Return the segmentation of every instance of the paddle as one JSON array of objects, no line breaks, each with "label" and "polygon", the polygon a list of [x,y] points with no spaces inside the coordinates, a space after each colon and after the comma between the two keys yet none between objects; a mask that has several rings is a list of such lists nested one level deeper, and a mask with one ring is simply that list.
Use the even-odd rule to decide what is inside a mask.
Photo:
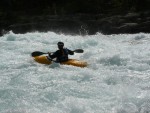
[{"label": "paddle", "polygon": [[[39,56],[45,54],[49,54],[47,53],[42,52],[38,51],[34,51],[36,52],[32,52],[31,55],[33,57]],[[77,49],[72,52],[80,53],[82,53],[85,52],[81,49]]]}]

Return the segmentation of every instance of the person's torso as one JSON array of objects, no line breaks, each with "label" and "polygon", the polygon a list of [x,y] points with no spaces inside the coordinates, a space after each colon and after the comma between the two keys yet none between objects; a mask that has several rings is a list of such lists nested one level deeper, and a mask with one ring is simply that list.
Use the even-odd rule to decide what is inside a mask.
[{"label": "person's torso", "polygon": [[59,62],[63,62],[68,60],[68,50],[66,49],[61,49],[63,50],[58,50],[57,52],[57,56],[56,61]]}]

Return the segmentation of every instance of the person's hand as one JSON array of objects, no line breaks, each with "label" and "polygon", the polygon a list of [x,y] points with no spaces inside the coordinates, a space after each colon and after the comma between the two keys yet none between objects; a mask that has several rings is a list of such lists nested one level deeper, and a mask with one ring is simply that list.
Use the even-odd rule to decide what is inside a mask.
[{"label": "person's hand", "polygon": [[49,55],[52,55],[50,54],[52,53],[48,52]]}]

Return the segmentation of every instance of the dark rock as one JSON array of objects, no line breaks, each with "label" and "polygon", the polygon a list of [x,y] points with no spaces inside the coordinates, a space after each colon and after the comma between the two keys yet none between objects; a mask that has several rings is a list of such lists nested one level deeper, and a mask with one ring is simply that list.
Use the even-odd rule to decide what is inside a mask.
[{"label": "dark rock", "polygon": [[15,33],[22,33],[38,31],[42,32],[53,31],[57,33],[62,33],[76,35],[76,34],[80,35],[84,35],[87,34],[92,35],[98,32],[100,32],[105,34],[109,34],[128,33],[135,33],[144,32],[149,33],[150,31],[150,17],[149,12],[144,12],[140,13],[129,13],[125,15],[103,15],[105,14],[97,15],[88,15],[82,14],[78,15],[74,15],[64,16],[66,15],[61,16],[57,15],[37,16],[25,17],[21,19],[16,23],[12,23],[12,25],[8,25],[8,27],[2,27],[0,28],[1,30],[4,29],[7,31],[11,30]]}]

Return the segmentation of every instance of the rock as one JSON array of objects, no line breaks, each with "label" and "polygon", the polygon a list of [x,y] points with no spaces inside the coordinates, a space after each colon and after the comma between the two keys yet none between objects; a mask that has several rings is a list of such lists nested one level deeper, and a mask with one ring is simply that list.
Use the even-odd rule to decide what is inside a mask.
[{"label": "rock", "polygon": [[100,32],[105,34],[109,34],[128,33],[137,33],[142,32],[149,33],[150,31],[150,19],[149,12],[143,12],[139,13],[129,13],[125,15],[107,15],[103,14],[99,15],[88,15],[84,14],[74,15],[66,15],[61,16],[57,15],[37,16],[25,17],[21,20],[16,23],[12,23],[12,25],[9,25],[6,29],[2,27],[1,26],[1,30],[4,29],[7,31],[11,30],[15,33],[22,33],[38,31],[41,32],[53,31],[57,33],[62,33],[74,35],[78,34],[79,35],[83,35],[87,34],[92,35],[98,32]]}]

